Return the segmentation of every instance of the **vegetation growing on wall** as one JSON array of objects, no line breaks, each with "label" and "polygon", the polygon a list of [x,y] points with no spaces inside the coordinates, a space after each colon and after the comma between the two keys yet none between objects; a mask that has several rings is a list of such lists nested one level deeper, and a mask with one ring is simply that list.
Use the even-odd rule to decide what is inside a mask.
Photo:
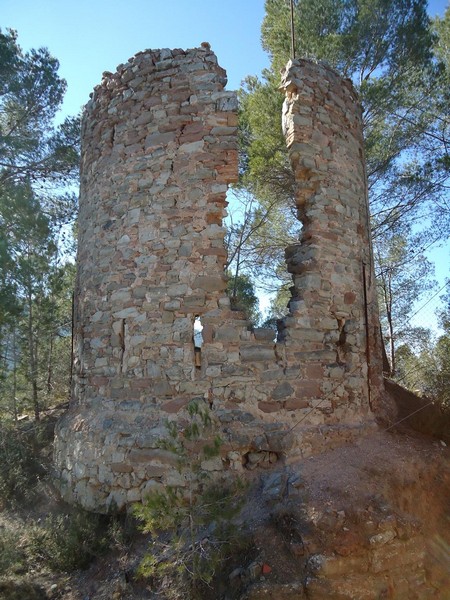
[{"label": "vegetation growing on wall", "polygon": [[[161,440],[161,446],[178,456],[179,473],[185,480],[185,486],[167,486],[150,493],[144,503],[135,505],[135,515],[142,521],[142,531],[151,534],[152,542],[137,571],[143,577],[156,579],[165,598],[202,597],[201,589],[209,585],[224,562],[242,543],[233,520],[241,508],[243,500],[242,486],[238,480],[227,482],[214,482],[209,479],[205,461],[215,458],[220,461],[219,452],[221,441],[217,436],[209,443],[202,443],[214,434],[208,409],[193,401],[188,406],[189,422],[181,431],[175,423],[167,422],[168,438]],[[200,444],[201,449],[193,455],[193,447]],[[166,584],[169,577],[170,587]]]}]

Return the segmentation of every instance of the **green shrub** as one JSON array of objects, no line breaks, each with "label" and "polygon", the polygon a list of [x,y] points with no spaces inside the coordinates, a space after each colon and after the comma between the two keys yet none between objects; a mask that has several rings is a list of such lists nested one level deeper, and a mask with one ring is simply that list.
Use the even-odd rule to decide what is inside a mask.
[{"label": "green shrub", "polygon": [[39,476],[43,473],[43,469],[38,460],[34,446],[29,436],[11,426],[0,424],[0,506],[11,507],[28,502],[34,497],[34,488]]},{"label": "green shrub", "polygon": [[239,533],[231,520],[238,514],[243,502],[243,484],[238,480],[226,483],[209,482],[207,473],[201,471],[201,460],[219,454],[220,440],[215,437],[212,445],[205,444],[201,456],[192,456],[189,450],[190,442],[207,437],[211,424],[207,411],[194,402],[189,405],[190,424],[180,433],[174,424],[168,424],[168,438],[161,441],[161,446],[178,454],[179,469],[187,478],[187,488],[167,487],[162,491],[156,491],[148,496],[143,504],[135,506],[134,513],[142,523],[142,531],[152,534],[152,542],[137,571],[140,576],[154,579],[160,587],[160,591],[168,598],[199,598],[202,594],[201,590],[210,585],[218,568],[241,542]]},{"label": "green shrub", "polygon": [[42,564],[54,571],[69,572],[78,569],[87,568],[94,558],[105,552],[109,545],[108,538],[107,517],[90,513],[80,509],[68,515],[48,516],[41,525],[35,525],[30,531],[27,551],[29,562]]},{"label": "green shrub", "polygon": [[47,600],[48,597],[43,589],[39,585],[30,582],[13,579],[0,581],[0,600]]},{"label": "green shrub", "polygon": [[21,547],[20,533],[17,531],[13,531],[6,526],[3,526],[0,530],[0,576],[3,576],[23,570],[25,563],[25,558],[23,550]]},{"label": "green shrub", "polygon": [[138,533],[136,520],[134,519],[133,515],[128,513],[124,514],[116,514],[111,517],[107,529],[107,536],[109,547],[117,550],[122,554],[127,554],[131,544]]}]

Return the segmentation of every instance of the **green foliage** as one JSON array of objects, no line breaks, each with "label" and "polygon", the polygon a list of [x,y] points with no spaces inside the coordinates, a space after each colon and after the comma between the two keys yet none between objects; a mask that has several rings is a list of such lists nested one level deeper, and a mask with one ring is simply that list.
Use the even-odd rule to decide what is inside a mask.
[{"label": "green foliage", "polygon": [[17,32],[10,30],[0,33],[0,330],[0,412],[11,414],[15,420],[21,410],[33,410],[37,419],[50,398],[54,401],[67,395],[70,354],[69,336],[71,315],[70,301],[73,270],[71,265],[64,264],[69,248],[70,229],[68,225],[75,218],[76,196],[71,187],[77,181],[79,157],[79,118],[68,118],[56,129],[52,122],[63,100],[66,84],[58,75],[59,62],[44,48],[24,52],[17,43]]},{"label": "green foliage", "polygon": [[[168,438],[160,445],[178,454],[180,472],[186,474],[187,488],[168,486],[149,495],[142,505],[135,505],[134,513],[142,523],[142,530],[151,535],[152,543],[137,571],[140,576],[153,579],[157,582],[165,598],[200,598],[202,588],[211,583],[219,567],[240,541],[232,520],[240,510],[243,501],[242,484],[238,481],[227,483],[211,483],[201,467],[202,460],[218,455],[221,441],[216,436],[211,444],[204,443],[201,455],[194,456],[189,443],[206,438],[211,428],[209,412],[197,402],[191,402],[188,407],[191,422],[181,431],[173,424],[168,424]],[[170,577],[170,587],[165,586],[165,577]]]},{"label": "green foliage", "polygon": [[[426,2],[419,0],[297,0],[295,3],[294,22],[296,45],[296,56],[310,56],[324,60],[348,77],[358,73],[360,81],[367,79],[377,69],[385,73],[395,73],[401,70],[405,65],[422,64],[430,58],[432,38],[428,28],[428,19],[426,11]],[[279,68],[282,68],[290,57],[290,15],[286,0],[265,0],[266,14],[262,27],[262,40],[264,49],[271,53]]]},{"label": "green foliage", "polygon": [[396,346],[415,338],[418,342],[424,333],[410,325],[410,317],[414,309],[415,303],[421,299],[423,295],[434,287],[435,282],[432,278],[434,274],[434,267],[420,251],[422,245],[420,237],[412,235],[407,227],[402,227],[397,226],[386,233],[384,237],[375,240],[374,249],[377,272],[378,296],[380,311],[380,316],[384,339],[388,345],[388,354],[393,375],[396,370]]},{"label": "green foliage", "polygon": [[433,350],[432,357],[433,361],[426,371],[425,378],[426,392],[437,400],[444,410],[450,412],[450,333],[447,333],[439,338]]},{"label": "green foliage", "polygon": [[57,129],[53,128],[52,121],[62,102],[66,87],[66,82],[58,76],[59,63],[44,47],[24,53],[17,42],[17,32],[7,29],[5,33],[0,31],[0,173],[0,186],[37,181],[48,183],[55,180],[64,183],[69,178],[75,179],[79,158],[79,130],[78,119],[69,118]]},{"label": "green foliage", "polygon": [[434,400],[443,412],[447,414],[447,420],[450,413],[450,296],[448,292],[444,298],[446,303],[445,309],[440,312],[440,319],[443,332],[440,336],[431,335],[429,331],[423,330],[420,337],[416,336],[415,344],[404,344],[397,349],[396,356],[398,367],[396,375],[399,383],[415,392]]},{"label": "green foliage", "polygon": [[36,197],[30,196],[0,194],[0,229],[4,234],[10,259],[0,264],[0,277],[14,296],[13,310],[5,310],[0,328],[0,340],[2,347],[0,366],[0,404],[4,410],[16,417],[19,412],[33,408],[36,415],[49,404],[48,399],[52,398],[54,402],[65,400],[67,396],[70,371],[70,346],[72,287],[75,270],[73,264],[59,265],[55,234]]},{"label": "green foliage", "polygon": [[[359,91],[364,110],[366,153],[371,196],[372,212],[378,215],[377,226],[387,225],[394,207],[398,210],[398,200],[406,219],[411,208],[423,204],[424,193],[436,199],[437,190],[425,176],[423,170],[427,161],[432,158],[429,152],[433,137],[433,126],[443,116],[436,104],[443,86],[442,70],[433,59],[433,45],[435,41],[426,12],[426,0],[351,0],[343,2],[332,0],[299,0],[295,5],[296,56],[310,56],[326,61],[344,75],[351,78]],[[290,54],[290,17],[287,3],[282,0],[266,0],[266,15],[262,28],[263,46],[272,54],[271,72],[264,73],[265,81],[253,85],[243,105],[245,115],[244,124],[250,124],[250,130],[247,134],[249,162],[248,177],[263,183],[270,176],[266,173],[261,180],[258,163],[259,147],[263,141],[268,148],[274,147],[267,139],[270,135],[283,154],[280,125],[269,127],[271,116],[266,114],[267,96],[280,96],[276,89],[279,81],[278,71],[286,64]],[[283,174],[282,161],[279,160],[271,179],[288,182]],[[255,109],[260,116],[256,123],[245,113]],[[402,183],[402,194],[396,193],[398,181]]]},{"label": "green foliage", "polygon": [[435,46],[435,50],[437,55],[447,68],[447,77],[449,74],[448,69],[450,66],[450,10],[447,9],[443,18],[436,17],[433,22],[433,29],[436,35]]},{"label": "green foliage", "polygon": [[74,508],[69,514],[50,515],[43,520],[35,521],[30,519],[13,527],[7,522],[0,530],[0,577],[9,577],[35,569],[45,569],[52,572],[70,572],[88,567],[94,559],[100,556],[113,546],[118,547],[120,538],[120,547],[125,547],[125,527],[117,521],[103,515],[98,515]]},{"label": "green foliage", "polygon": [[37,584],[27,581],[15,578],[8,580],[0,581],[0,600],[48,600],[48,597],[44,589]]},{"label": "green foliage", "polygon": [[[265,200],[260,202],[251,194],[236,190],[231,201],[233,208],[227,226],[226,246],[228,251],[228,268],[229,274],[233,280],[243,273],[254,284],[268,292],[272,292],[285,283],[288,277],[284,265],[284,253],[287,245],[297,242],[300,228],[298,221],[294,220],[290,209],[273,194]],[[229,286],[233,286],[233,281],[229,281]],[[233,297],[233,290],[228,294]]]},{"label": "green foliage", "polygon": [[87,568],[93,559],[105,552],[109,548],[108,530],[105,526],[108,521],[106,517],[78,509],[68,515],[49,516],[41,523],[28,530],[27,557],[30,564],[42,564],[56,572],[69,572],[74,570]]},{"label": "green foliage", "polygon": [[440,323],[444,333],[438,337],[434,344],[429,344],[425,346],[420,354],[419,359],[424,362],[423,393],[435,400],[448,415],[450,415],[450,292],[448,287],[450,281],[447,281],[447,291],[443,299],[445,303],[445,308],[440,311]]},{"label": "green foliage", "polygon": [[268,315],[263,325],[266,327],[270,327],[277,331],[277,321],[288,314],[288,304],[291,298],[291,292],[289,286],[286,284],[279,288],[270,303]]},{"label": "green foliage", "polygon": [[25,566],[25,556],[23,548],[21,546],[20,532],[3,526],[0,530],[0,578],[5,575],[22,571]]},{"label": "green foliage", "polygon": [[[449,97],[449,60],[448,45],[450,8],[443,19],[436,19],[433,25],[428,19],[425,0],[297,0],[294,4],[296,57],[310,57],[325,61],[354,82],[362,102],[365,145],[373,234],[381,239],[399,223],[413,227],[419,223],[428,228],[433,239],[446,239],[449,230],[448,183],[450,164],[448,151]],[[271,204],[283,208],[287,219],[295,220],[294,182],[281,129],[281,105],[283,98],[278,89],[280,72],[290,57],[291,32],[289,2],[285,0],[265,0],[266,15],[262,27],[262,44],[271,56],[271,68],[263,72],[262,78],[248,77],[240,94],[241,183],[255,197],[264,209]],[[275,273],[285,271],[283,256],[281,251],[271,262]],[[281,208],[267,218],[267,228],[276,227]],[[256,240],[254,246],[264,246],[264,239],[259,243],[259,229],[252,234]],[[251,243],[246,244],[243,255],[251,248]]]},{"label": "green foliage", "polygon": [[29,502],[35,495],[35,485],[38,479],[45,471],[39,461],[36,451],[36,445],[32,443],[32,439],[22,431],[6,424],[0,424],[0,505],[7,507],[12,507]]},{"label": "green foliage", "polygon": [[147,578],[154,578],[161,584],[165,576],[170,576],[170,590],[163,590],[168,598],[196,597],[203,585],[211,583],[219,566],[242,542],[232,520],[240,510],[242,503],[242,487],[236,484],[230,485],[209,484],[197,491],[194,498],[186,498],[184,491],[178,488],[168,488],[163,492],[156,492],[148,497],[143,505],[136,507],[135,514],[143,523],[142,530],[152,535],[152,543],[138,569],[138,575]]},{"label": "green foliage", "polygon": [[256,296],[253,284],[249,276],[245,274],[236,274],[228,273],[227,293],[230,298],[231,305],[234,310],[239,310],[243,312],[248,320],[252,323],[257,323],[259,319],[259,313],[258,309],[259,303],[258,297]]}]

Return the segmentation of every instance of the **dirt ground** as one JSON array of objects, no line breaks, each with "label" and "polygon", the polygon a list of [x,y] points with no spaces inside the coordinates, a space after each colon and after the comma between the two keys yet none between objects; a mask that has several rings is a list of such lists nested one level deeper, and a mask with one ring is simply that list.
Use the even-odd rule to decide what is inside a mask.
[{"label": "dirt ground", "polygon": [[[345,554],[345,544],[352,544],[342,534],[342,521],[357,523],[362,515],[394,509],[398,515],[406,515],[411,523],[415,518],[428,542],[428,560],[441,566],[440,577],[450,572],[450,449],[441,441],[402,428],[388,431],[375,430],[356,442],[285,466],[283,471],[277,465],[277,473],[282,477],[287,473],[290,481],[295,481],[295,487],[282,489],[268,485],[275,472],[252,472],[247,500],[240,517],[239,527],[251,542],[245,553],[236,555],[223,567],[215,598],[245,598],[245,587],[257,585],[275,589],[277,585],[299,585],[299,563],[306,553],[318,551],[313,545],[330,543],[330,532],[340,531],[341,538],[332,541]],[[25,600],[39,597],[55,600],[141,600],[161,598],[147,581],[136,581],[133,574],[148,544],[148,538],[137,533],[129,544],[95,560],[87,570],[68,574],[56,574],[38,570],[23,575],[24,579],[40,586],[46,593],[42,596],[34,596],[26,591],[20,596],[9,596]],[[0,516],[0,528],[13,520],[42,519],[49,513],[58,514],[67,510],[67,506],[60,502],[57,493],[50,484],[42,485],[39,501],[25,514],[3,512]],[[321,541],[316,535],[309,548],[305,548],[308,532],[302,531],[302,541],[296,539],[297,525],[289,525],[289,519],[307,521],[325,532]],[[287,597],[304,598],[300,590]],[[449,585],[450,580],[442,580],[442,592]]]}]

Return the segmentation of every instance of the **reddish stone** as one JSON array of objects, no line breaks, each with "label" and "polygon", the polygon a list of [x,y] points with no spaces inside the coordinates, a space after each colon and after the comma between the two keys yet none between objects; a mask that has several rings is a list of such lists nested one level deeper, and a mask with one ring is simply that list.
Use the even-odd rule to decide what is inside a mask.
[{"label": "reddish stone", "polygon": [[287,400],[284,404],[285,410],[294,410],[306,408],[310,405],[309,404],[307,400],[300,398],[294,398]]},{"label": "reddish stone", "polygon": [[199,289],[204,290],[210,292],[216,292],[221,291],[226,289],[227,284],[225,278],[221,276],[197,276],[192,284],[192,289]]},{"label": "reddish stone", "polygon": [[107,377],[103,376],[93,376],[92,379],[92,384],[95,386],[99,386],[108,384],[110,380]]},{"label": "reddish stone", "polygon": [[167,402],[161,406],[161,410],[168,413],[176,413],[181,409],[186,406],[189,402],[189,398],[179,398]]},{"label": "reddish stone", "polygon": [[353,292],[346,292],[344,295],[344,303],[348,305],[352,304],[355,302],[356,298],[356,294]]},{"label": "reddish stone", "polygon": [[203,255],[204,256],[213,255],[226,257],[227,255],[227,251],[223,248],[202,248],[198,249],[199,254]]},{"label": "reddish stone", "polygon": [[213,339],[213,328],[208,324],[204,324],[203,326],[202,335],[204,343],[212,343]]},{"label": "reddish stone", "polygon": [[166,465],[178,465],[178,457],[174,453],[160,449],[139,449],[135,448],[130,451],[128,458],[129,463],[134,464],[142,464],[154,461]]},{"label": "reddish stone", "polygon": [[196,133],[202,133],[206,129],[204,123],[200,121],[196,121],[188,124],[183,127],[183,132],[182,136],[191,134]]},{"label": "reddish stone", "polygon": [[184,133],[180,138],[180,144],[189,143],[202,140],[205,132],[199,132],[197,133],[193,133],[188,135],[184,135]]},{"label": "reddish stone", "polygon": [[325,231],[321,233],[321,237],[330,241],[337,242],[341,239],[340,238],[338,235],[328,232],[325,232]]},{"label": "reddish stone", "polygon": [[321,392],[320,381],[309,381],[307,380],[300,383],[296,393],[297,396],[303,398],[312,398],[320,396]]},{"label": "reddish stone", "polygon": [[311,364],[306,366],[306,378],[309,379],[321,379],[323,376],[323,366],[319,364]]},{"label": "reddish stone", "polygon": [[358,553],[363,547],[363,542],[360,536],[354,532],[348,531],[349,532],[344,531],[339,533],[337,544],[335,548],[336,553],[342,556],[347,556]]},{"label": "reddish stone", "polygon": [[206,220],[207,224],[216,224],[221,226],[222,224],[222,212],[216,212],[218,213],[211,212],[206,215]]},{"label": "reddish stone", "polygon": [[154,381],[154,380],[146,378],[142,378],[138,379],[137,378],[132,380],[129,383],[130,389],[144,389],[149,388],[153,385]]},{"label": "reddish stone", "polygon": [[270,413],[279,411],[280,409],[280,404],[278,403],[264,402],[262,401],[258,403],[258,408],[262,411],[266,413]]},{"label": "reddish stone", "polygon": [[262,566],[262,574],[266,575],[272,572],[272,568],[266,563],[265,562]]}]

